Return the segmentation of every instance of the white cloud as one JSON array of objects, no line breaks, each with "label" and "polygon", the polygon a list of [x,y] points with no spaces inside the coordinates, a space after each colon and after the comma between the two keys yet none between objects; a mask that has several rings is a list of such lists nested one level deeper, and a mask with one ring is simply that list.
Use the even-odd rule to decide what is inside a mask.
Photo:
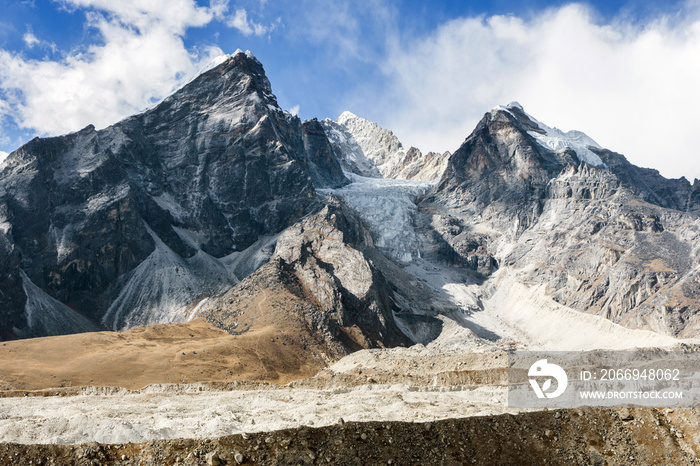
[{"label": "white cloud", "polygon": [[224,19],[225,14],[228,10],[228,6],[229,0],[210,0],[210,5],[209,9],[211,14],[218,19]]},{"label": "white cloud", "polygon": [[124,24],[135,27],[142,31],[155,27],[160,27],[180,36],[189,27],[195,27],[207,25],[217,14],[222,14],[226,9],[227,2],[216,0],[211,4],[210,8],[198,6],[193,0],[122,0],[118,1],[108,0],[55,0],[69,8],[88,8],[107,13]]},{"label": "white cloud", "polygon": [[32,48],[41,42],[31,31],[29,31],[24,34],[23,39],[27,47]]},{"label": "white cloud", "polygon": [[658,169],[667,177],[700,177],[700,159],[697,155],[697,110],[700,106],[700,16],[694,8],[683,19],[663,18],[641,25],[618,20],[611,24],[598,24],[585,6],[573,4],[561,8],[548,10],[529,20],[501,16],[459,19],[444,24],[431,35],[399,46],[390,52],[385,68],[393,93],[393,101],[387,103],[383,121],[409,144],[417,145],[424,150],[455,150],[487,110],[499,104],[518,99],[530,114],[551,125],[584,131],[604,146],[625,154],[632,163]]},{"label": "white cloud", "polygon": [[244,35],[249,36],[253,35],[257,36],[261,36],[271,31],[275,28],[275,22],[268,26],[253,21],[248,18],[248,14],[246,10],[242,8],[236,10],[234,14],[227,20],[227,25],[236,29]]},{"label": "white cloud", "polygon": [[164,97],[222,51],[217,46],[194,51],[186,49],[182,37],[187,28],[206,25],[223,9],[219,0],[210,8],[196,6],[193,0],[128,0],[117,2],[106,0],[67,0],[62,3],[69,8],[88,8],[87,17],[89,26],[96,29],[101,37],[101,43],[91,45],[86,49],[69,52],[59,61],[26,59],[20,55],[0,49],[0,118],[9,117],[21,128],[34,130],[42,135],[59,134],[79,129],[91,123],[101,128],[146,107],[152,100]]},{"label": "white cloud", "polygon": [[44,48],[49,49],[55,52],[58,49],[54,43],[40,39],[35,35],[30,27],[28,27],[26,32],[23,36],[23,41],[27,47],[27,48],[31,49],[37,46],[40,46]]},{"label": "white cloud", "polygon": [[0,163],[4,161],[9,155],[9,153],[4,151],[1,151],[0,149]]},{"label": "white cloud", "polygon": [[298,116],[300,110],[300,106],[299,105],[295,105],[289,109],[289,113],[295,116]]}]

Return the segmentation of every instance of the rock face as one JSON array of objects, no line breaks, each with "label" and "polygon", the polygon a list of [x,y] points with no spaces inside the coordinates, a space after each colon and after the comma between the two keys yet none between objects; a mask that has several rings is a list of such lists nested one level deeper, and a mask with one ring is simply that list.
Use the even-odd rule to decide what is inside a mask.
[{"label": "rock face", "polygon": [[580,311],[595,313],[632,328],[649,328],[661,333],[684,336],[698,336],[699,247],[700,223],[697,216],[697,188],[684,180],[666,180],[655,171],[632,166],[622,155],[592,146],[585,148],[599,158],[600,165],[594,167],[575,144],[553,150],[536,137],[547,132],[518,105],[497,108],[486,114],[473,133],[452,157],[442,179],[424,198],[423,203],[443,213],[444,222],[454,227],[439,229],[441,235],[459,255],[468,258],[465,252],[479,247],[489,250],[500,268],[517,275],[518,281],[527,285],[545,285],[548,294],[557,301]]},{"label": "rock face", "polygon": [[59,316],[71,309],[95,323],[117,330],[139,324],[184,320],[187,308],[196,298],[225,290],[236,281],[218,259],[248,247],[261,237],[281,231],[307,212],[316,199],[313,180],[337,186],[345,180],[319,134],[318,128],[303,128],[299,119],[279,109],[261,65],[251,54],[238,53],[224,63],[206,72],[152,109],[97,132],[92,126],[67,136],[34,140],[11,154],[1,166],[0,183],[1,266],[2,315],[0,334],[3,338],[52,334],[28,305],[26,289],[36,289],[68,307],[56,305],[52,312]]},{"label": "rock face", "polygon": [[[287,269],[295,275],[304,289],[312,295],[312,302],[316,303],[319,312],[311,317],[310,327],[317,329],[336,328],[341,334],[333,337],[345,343],[347,349],[352,349],[413,344],[411,331],[406,331],[405,324],[395,321],[412,313],[410,307],[401,305],[405,300],[400,289],[392,282],[398,278],[377,259],[381,254],[375,247],[370,233],[358,216],[339,199],[331,196],[322,210],[317,214],[298,223],[281,235],[278,241],[274,257],[278,257]],[[416,315],[416,320],[428,327],[439,330],[441,322],[430,317],[420,318]]]},{"label": "rock face", "polygon": [[362,176],[376,178],[381,178],[382,174],[376,166],[374,162],[366,156],[363,149],[358,143],[346,127],[330,119],[326,119],[320,122],[323,127],[324,131],[334,150],[339,162],[345,171]]},{"label": "rock face", "polygon": [[316,188],[337,188],[349,183],[349,180],[345,177],[344,173],[332,146],[326,136],[323,126],[319,123],[317,119],[305,121],[302,126],[302,135],[308,163],[313,183]]},{"label": "rock face", "polygon": [[302,317],[306,323],[310,341],[322,341],[328,349],[328,355],[335,358],[363,348],[403,346],[412,344],[414,335],[410,328],[419,328],[424,332],[432,330],[434,339],[441,326],[440,321],[431,317],[413,315],[410,307],[397,304],[406,301],[400,289],[385,276],[388,270],[372,259],[382,255],[375,249],[371,235],[357,215],[335,196],[329,196],[324,207],[317,213],[302,220],[286,230],[278,239],[274,254],[268,263],[221,298],[208,302],[200,312],[212,323],[230,331],[240,327],[239,321],[243,318],[239,310],[242,306],[226,306],[227,302],[261,302],[271,289],[282,289],[294,296],[285,307],[268,312],[292,313]]}]

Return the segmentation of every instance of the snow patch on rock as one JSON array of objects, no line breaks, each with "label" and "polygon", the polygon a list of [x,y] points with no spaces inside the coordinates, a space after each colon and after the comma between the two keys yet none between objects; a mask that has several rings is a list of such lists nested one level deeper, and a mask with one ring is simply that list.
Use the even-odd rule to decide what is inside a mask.
[{"label": "snow patch on rock", "polygon": [[528,134],[535,138],[542,147],[555,152],[571,149],[576,153],[580,160],[590,165],[598,167],[607,167],[597,154],[591,151],[590,148],[603,149],[600,145],[586,134],[580,131],[572,130],[565,132],[555,127],[551,127],[543,123],[524,111],[523,107],[519,103],[514,101],[505,106],[498,106],[493,109],[496,111],[505,111],[511,113],[511,109],[517,109],[528,117],[540,130],[538,131],[528,131]]}]

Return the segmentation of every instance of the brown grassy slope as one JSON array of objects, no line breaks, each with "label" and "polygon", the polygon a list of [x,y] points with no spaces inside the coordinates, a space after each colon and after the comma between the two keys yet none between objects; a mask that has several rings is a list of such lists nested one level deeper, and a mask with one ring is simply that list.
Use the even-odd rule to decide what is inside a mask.
[{"label": "brown grassy slope", "polygon": [[372,346],[356,323],[341,325],[339,316],[321,309],[314,295],[304,288],[294,274],[284,269],[278,261],[271,261],[222,296],[210,299],[201,306],[200,315],[202,319],[187,323],[158,325],[136,328],[121,333],[101,332],[13,341],[0,344],[0,390],[38,390],[57,387],[110,386],[138,389],[151,384],[164,383],[228,382],[246,380],[282,383],[313,376],[329,363],[355,350]]},{"label": "brown grassy slope", "polygon": [[239,333],[232,335],[201,319],[187,323],[156,325],[136,328],[122,333],[101,332],[13,341],[0,344],[0,389],[35,390],[52,387],[81,386],[114,386],[137,389],[150,384],[163,383],[251,380],[285,383],[295,379],[312,376],[325,365],[325,349],[311,337],[304,321],[288,308],[297,298],[288,294],[282,287],[272,290],[262,290],[244,303],[238,303],[245,311],[238,313]]}]

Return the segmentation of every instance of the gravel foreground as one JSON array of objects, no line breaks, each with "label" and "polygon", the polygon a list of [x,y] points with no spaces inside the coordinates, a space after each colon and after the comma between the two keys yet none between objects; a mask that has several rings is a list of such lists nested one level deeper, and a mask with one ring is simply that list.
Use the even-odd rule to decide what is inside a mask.
[{"label": "gravel foreground", "polygon": [[698,465],[699,413],[698,408],[669,409],[663,410],[643,408],[597,409],[587,408],[453,419],[423,423],[397,422],[343,422],[320,428],[303,427],[277,431],[235,435],[212,439],[178,439],[125,444],[36,445],[0,444],[0,465],[50,465],[54,464],[101,465],[226,465],[251,464],[290,465],[332,464],[337,465],[442,465],[465,464],[488,465],[498,464],[637,465]]}]

